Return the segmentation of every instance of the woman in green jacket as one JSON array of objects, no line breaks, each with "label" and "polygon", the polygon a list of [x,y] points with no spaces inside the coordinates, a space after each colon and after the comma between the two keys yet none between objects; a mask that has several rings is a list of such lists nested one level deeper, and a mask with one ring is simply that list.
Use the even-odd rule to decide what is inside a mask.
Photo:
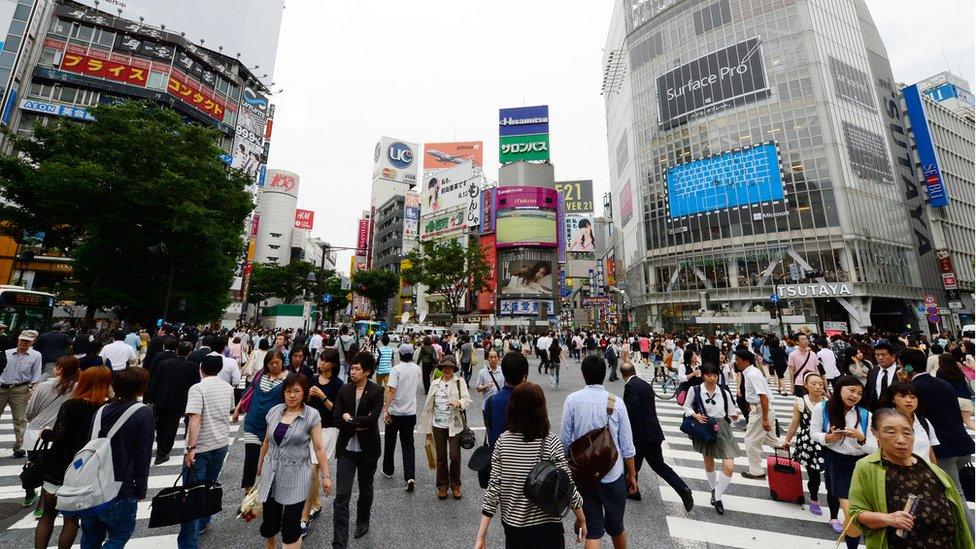
[{"label": "woman in green jacket", "polygon": [[[904,416],[891,408],[879,408],[872,417],[872,428],[879,444],[880,450],[859,460],[855,468],[849,496],[850,517],[863,532],[867,549],[880,549],[910,547],[969,549],[973,547],[973,540],[966,519],[966,508],[953,482],[943,470],[912,453],[914,442],[914,428]],[[918,496],[919,501],[913,512],[905,512],[906,502],[911,495]],[[906,533],[904,537],[899,536],[899,532]]]}]

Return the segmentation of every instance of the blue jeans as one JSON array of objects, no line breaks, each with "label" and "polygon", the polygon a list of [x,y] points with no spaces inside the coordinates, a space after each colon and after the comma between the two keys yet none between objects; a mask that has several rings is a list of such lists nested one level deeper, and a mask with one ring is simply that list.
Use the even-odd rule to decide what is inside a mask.
[{"label": "blue jeans", "polygon": [[[229,445],[195,455],[194,465],[186,470],[184,477],[184,484],[202,480],[211,481],[217,480],[227,453]],[[199,531],[210,523],[212,516],[207,516],[199,519],[181,524],[181,528],[177,539],[178,549],[194,549],[198,547]]]},{"label": "blue jeans", "polygon": [[81,528],[82,532],[80,545],[82,549],[123,549],[134,531],[136,518],[137,504],[137,498],[116,499],[112,505],[99,513],[81,518]]}]

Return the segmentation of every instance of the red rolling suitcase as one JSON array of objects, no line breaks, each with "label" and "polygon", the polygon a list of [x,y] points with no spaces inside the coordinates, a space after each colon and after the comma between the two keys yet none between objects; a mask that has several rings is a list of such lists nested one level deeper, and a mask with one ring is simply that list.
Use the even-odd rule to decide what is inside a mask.
[{"label": "red rolling suitcase", "polygon": [[786,457],[780,457],[780,449],[775,449],[774,455],[767,457],[767,476],[771,499],[791,503],[804,504],[804,499],[801,466],[799,462],[792,460],[790,453],[786,451]]}]

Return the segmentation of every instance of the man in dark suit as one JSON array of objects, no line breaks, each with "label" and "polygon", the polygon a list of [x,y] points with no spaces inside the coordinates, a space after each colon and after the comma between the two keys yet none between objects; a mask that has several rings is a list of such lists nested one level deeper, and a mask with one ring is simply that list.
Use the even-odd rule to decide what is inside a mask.
[{"label": "man in dark suit", "polygon": [[[898,360],[902,364],[902,375],[909,375],[913,386],[918,393],[919,405],[924,405],[925,417],[930,423],[940,443],[933,447],[939,465],[951,478],[959,491],[963,494],[963,489],[959,471],[971,461],[971,457],[976,451],[976,444],[964,426],[958,400],[955,391],[949,383],[926,372],[927,358],[923,352],[913,349],[907,349],[900,354]],[[972,529],[972,514],[967,512],[967,518]]]},{"label": "man in dark suit", "polygon": [[716,336],[712,334],[708,336],[708,343],[703,346],[701,352],[701,364],[712,364],[721,367],[720,349],[716,344]]},{"label": "man in dark suit", "polygon": [[349,512],[353,480],[358,475],[359,496],[357,502],[357,524],[354,537],[358,539],[368,534],[373,494],[373,481],[381,451],[378,421],[383,408],[384,398],[383,387],[370,380],[375,370],[375,357],[370,353],[358,353],[351,361],[349,372],[350,383],[344,384],[338,394],[333,410],[336,426],[339,430],[336,448],[337,459],[336,488],[333,510],[333,547],[346,547],[348,543]]},{"label": "man in dark suit", "polygon": [[[651,468],[679,494],[687,511],[691,511],[694,506],[692,492],[685,482],[664,462],[661,446],[665,438],[656,413],[655,398],[651,385],[637,376],[633,364],[628,363],[621,366],[620,373],[624,380],[624,392],[623,397],[630,421],[636,453],[634,458],[636,471],[640,471],[643,461],[647,461]],[[639,491],[627,498],[640,501],[641,495]]]},{"label": "man in dark suit", "polygon": [[153,375],[150,379],[147,395],[151,395],[154,407],[157,450],[155,464],[160,464],[168,461],[178,429],[180,420],[184,416],[190,387],[200,382],[199,366],[186,359],[192,350],[192,343],[184,342],[179,344],[176,358],[168,359],[158,363]]},{"label": "man in dark suit", "polygon": [[[152,386],[154,374],[160,364],[164,361],[177,358],[177,351],[179,344],[179,340],[175,338],[167,338],[163,343],[163,348],[160,352],[156,353],[151,361],[148,360],[144,362],[146,369],[150,376],[150,386]],[[145,400],[148,403],[153,403],[151,393],[147,393]]]},{"label": "man in dark suit", "polygon": [[[191,353],[187,359],[196,364],[199,365],[203,357],[211,353],[215,348],[215,337],[211,334],[207,334],[202,337],[201,347],[191,352]],[[222,352],[222,348],[217,352]]]},{"label": "man in dark suit", "polygon": [[[869,371],[862,401],[862,405],[872,412],[876,410],[880,401],[880,397],[889,386],[898,381],[896,374],[897,368],[896,353],[891,344],[883,341],[874,346],[875,358],[877,362],[876,366],[872,367]],[[925,370],[924,364],[921,371]]]},{"label": "man in dark suit", "polygon": [[[147,346],[146,354],[143,360],[144,367],[151,367],[154,363],[154,357],[165,349],[165,342],[169,339],[177,339],[175,329],[172,325],[164,324],[157,331],[156,335],[150,341]],[[75,353],[79,353],[76,348]],[[175,352],[171,358],[175,357]]]}]

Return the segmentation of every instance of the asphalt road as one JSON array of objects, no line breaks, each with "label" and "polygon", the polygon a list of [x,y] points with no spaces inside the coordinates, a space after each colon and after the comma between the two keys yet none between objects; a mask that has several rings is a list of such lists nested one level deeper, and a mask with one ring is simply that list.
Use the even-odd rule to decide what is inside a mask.
[{"label": "asphalt road", "polygon": [[[398,450],[394,478],[385,478],[377,472],[370,533],[365,538],[350,541],[350,547],[363,548],[420,547],[467,547],[473,545],[481,515],[482,492],[475,473],[465,466],[472,451],[463,451],[462,486],[464,494],[461,500],[437,500],[434,471],[427,469],[422,436],[418,434],[415,438],[417,462],[417,484],[415,493],[405,493],[403,484],[401,458]],[[207,532],[200,536],[200,547],[255,547],[263,542],[259,533],[259,519],[248,523],[234,517],[242,492],[239,487],[242,473],[243,447],[239,430],[231,434],[236,437],[219,478],[224,487],[224,512],[215,518]],[[633,547],[690,546],[684,543],[675,543],[668,534],[663,515],[665,507],[656,488],[657,478],[649,471],[641,479],[644,502],[628,502],[626,522]],[[560,389],[551,389],[547,376],[539,376],[535,371],[536,360],[532,359],[529,379],[544,386],[552,429],[558,431],[564,398],[584,385],[574,360],[562,368]],[[176,527],[148,529],[149,497],[140,504],[136,528],[128,547],[175,547]],[[0,544],[5,547],[28,547],[33,545],[34,521],[27,509],[0,523]],[[3,478],[0,495],[5,503],[17,502],[22,495],[17,488],[16,470],[23,461],[11,458],[11,442],[0,442],[0,469],[11,469]],[[323,512],[304,543],[312,547],[330,546],[332,537],[331,498],[323,498]],[[151,468],[150,496],[160,489],[173,483],[180,470],[177,459],[171,459],[169,463]],[[490,528],[489,541],[491,547],[503,547],[503,533],[497,517]],[[480,413],[471,413],[468,418],[479,439],[483,434],[483,423]],[[568,546],[575,544],[571,538],[572,514],[564,520]],[[0,428],[12,436],[9,413],[0,418]],[[480,410],[481,398],[474,390],[472,410]],[[608,385],[618,395],[623,392],[620,381]],[[354,490],[352,506],[354,516],[358,490]],[[178,453],[182,437],[182,429],[173,455]],[[418,399],[424,398],[421,389]]]}]

